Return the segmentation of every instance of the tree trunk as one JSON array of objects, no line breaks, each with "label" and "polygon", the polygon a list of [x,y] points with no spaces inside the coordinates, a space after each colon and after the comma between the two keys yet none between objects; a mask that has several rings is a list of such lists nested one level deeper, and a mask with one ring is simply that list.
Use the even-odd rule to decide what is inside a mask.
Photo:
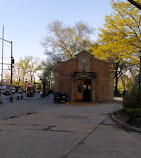
[{"label": "tree trunk", "polygon": [[117,96],[118,96],[118,79],[117,70],[115,73],[115,84],[114,95]]},{"label": "tree trunk", "polygon": [[136,2],[133,0],[128,0],[131,4],[135,6],[139,9],[141,10],[141,6],[140,3]]},{"label": "tree trunk", "polygon": [[115,71],[116,69],[115,76],[115,82],[114,95],[117,96],[118,96],[119,92],[118,91],[118,70],[120,61],[118,61],[115,65]]}]

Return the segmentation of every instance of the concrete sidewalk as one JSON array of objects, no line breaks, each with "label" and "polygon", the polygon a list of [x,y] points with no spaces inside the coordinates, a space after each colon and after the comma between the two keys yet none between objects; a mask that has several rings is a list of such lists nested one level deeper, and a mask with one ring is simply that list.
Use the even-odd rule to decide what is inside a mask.
[{"label": "concrete sidewalk", "polygon": [[[116,109],[120,108],[120,105],[113,104],[85,105],[78,105],[52,104],[48,103],[50,108],[46,109],[30,115],[24,115],[4,120],[2,118],[0,121],[0,157],[5,158],[43,158],[127,158],[125,157],[133,158],[137,158],[141,157],[141,141],[132,135],[128,132],[120,128],[110,119],[108,114],[113,112]],[[45,106],[47,103],[46,101],[42,102],[33,101],[32,104],[41,104],[41,106]],[[16,108],[16,104],[19,106],[17,102],[13,108]],[[26,105],[31,103],[27,101]],[[25,102],[21,105],[24,106]],[[8,105],[6,108],[8,111]]]},{"label": "concrete sidewalk", "polygon": [[102,124],[96,128],[90,135],[79,144],[70,152],[64,157],[71,158],[140,158],[141,156],[141,141],[132,136],[131,134],[127,132],[122,129],[118,128],[115,125],[113,126],[110,125],[108,126],[104,124]]}]

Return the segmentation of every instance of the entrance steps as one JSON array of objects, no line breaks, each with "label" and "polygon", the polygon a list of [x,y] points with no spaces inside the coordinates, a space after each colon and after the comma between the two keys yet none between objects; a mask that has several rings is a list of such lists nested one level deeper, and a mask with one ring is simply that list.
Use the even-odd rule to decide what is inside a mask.
[{"label": "entrance steps", "polygon": [[97,102],[67,102],[64,104],[71,105],[99,105],[99,103]]}]

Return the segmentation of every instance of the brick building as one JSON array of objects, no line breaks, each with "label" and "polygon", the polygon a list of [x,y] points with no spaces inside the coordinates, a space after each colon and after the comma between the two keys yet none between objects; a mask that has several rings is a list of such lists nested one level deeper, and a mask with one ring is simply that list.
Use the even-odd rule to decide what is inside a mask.
[{"label": "brick building", "polygon": [[83,51],[78,54],[74,58],[64,62],[59,62],[55,72],[55,92],[66,93],[67,95],[68,101],[74,102],[78,101],[89,102],[96,102],[94,101],[103,102],[111,102],[113,101],[114,93],[114,71],[111,65],[111,63],[105,62],[97,59],[87,51]]}]

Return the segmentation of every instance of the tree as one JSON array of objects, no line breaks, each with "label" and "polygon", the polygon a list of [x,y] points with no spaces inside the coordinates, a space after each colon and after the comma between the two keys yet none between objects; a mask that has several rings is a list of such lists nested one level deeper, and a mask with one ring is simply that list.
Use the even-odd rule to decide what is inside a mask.
[{"label": "tree", "polygon": [[13,71],[12,84],[15,86],[19,86],[19,82],[20,74],[19,69],[17,65],[17,63],[15,63],[13,69],[12,73]]},{"label": "tree", "polygon": [[11,83],[11,74],[7,71],[4,72],[4,77],[6,80],[6,85],[10,85]]},{"label": "tree", "polygon": [[58,59],[57,59],[56,63],[54,59],[54,61],[50,60],[45,61],[47,62],[44,61],[42,62],[43,70],[42,78],[46,80],[48,87],[48,89],[52,89],[53,87],[52,88],[52,83],[54,83],[54,72]]},{"label": "tree", "polygon": [[141,1],[139,0],[138,1],[140,2],[137,2],[133,0],[128,0],[128,1],[139,9],[141,10],[141,3],[140,5]]},{"label": "tree", "polygon": [[24,82],[25,75],[29,72],[29,67],[30,57],[26,57],[24,58],[20,58],[19,63],[18,61],[17,65],[20,69],[23,77],[23,84]]},{"label": "tree", "polygon": [[129,70],[129,67],[133,67],[135,63],[133,63],[137,61],[135,60],[128,60],[130,59],[130,55],[128,55],[122,51],[118,50],[117,46],[113,44],[113,46],[110,44],[105,44],[101,43],[98,45],[97,43],[97,45],[90,48],[90,51],[91,49],[93,55],[97,58],[101,60],[105,60],[110,62],[112,63],[115,70],[115,95],[118,95],[118,82],[119,78]]},{"label": "tree", "polygon": [[48,31],[48,35],[47,35],[42,43],[45,49],[46,54],[50,54],[48,55],[55,54],[59,54],[65,58],[63,59],[69,59],[75,57],[73,56],[82,50],[87,49],[88,49],[91,43],[90,40],[89,35],[92,34],[93,30],[93,29],[88,26],[88,25],[81,21],[75,24],[73,27],[69,26],[64,26],[62,22],[56,20],[56,21],[52,22],[54,23],[48,24],[47,31]]},{"label": "tree", "polygon": [[[105,26],[108,30],[107,34],[114,36],[116,35],[119,39],[120,36],[120,40],[118,40],[114,38],[114,40],[118,41],[118,44],[120,41],[120,45],[127,44],[132,46],[133,50],[138,51],[136,50],[141,49],[140,42],[141,44],[141,27],[140,29],[141,23],[141,14],[140,10],[137,9],[129,3],[123,2],[119,2],[116,0],[111,0],[111,4],[114,11],[113,15],[108,16],[107,15],[105,19],[106,23]],[[130,48],[131,50],[131,47]]]},{"label": "tree", "polygon": [[25,80],[25,76],[30,76],[31,82],[28,83],[32,84],[32,80],[36,72],[41,69],[41,64],[39,60],[40,59],[36,59],[31,56],[27,56],[23,58],[20,58],[19,62],[17,63],[16,64],[18,69],[18,73],[15,72],[15,74],[18,74],[18,79],[19,77],[19,72],[21,73],[20,76],[22,76],[22,82],[23,86],[25,85],[24,80]]},{"label": "tree", "polygon": [[31,56],[29,56],[30,59],[28,67],[31,80],[31,84],[32,82],[32,80],[35,75],[35,73],[39,70],[41,70],[41,63],[40,63],[38,58],[34,58]]},{"label": "tree", "polygon": [[98,44],[93,45],[93,47],[91,47],[92,54],[96,55],[94,56],[101,59],[110,61],[114,63],[115,70],[115,92],[117,95],[118,91],[117,89],[118,85],[118,80],[121,76],[123,74],[130,68],[131,70],[139,63],[138,56],[138,49],[141,49],[140,43],[141,41],[141,32],[140,28],[141,20],[140,11],[135,8],[135,7],[128,3],[123,2],[119,2],[115,0],[112,0],[111,3],[114,13],[109,16],[105,16],[105,26],[102,30],[101,28],[101,34],[100,32],[99,37]]}]

